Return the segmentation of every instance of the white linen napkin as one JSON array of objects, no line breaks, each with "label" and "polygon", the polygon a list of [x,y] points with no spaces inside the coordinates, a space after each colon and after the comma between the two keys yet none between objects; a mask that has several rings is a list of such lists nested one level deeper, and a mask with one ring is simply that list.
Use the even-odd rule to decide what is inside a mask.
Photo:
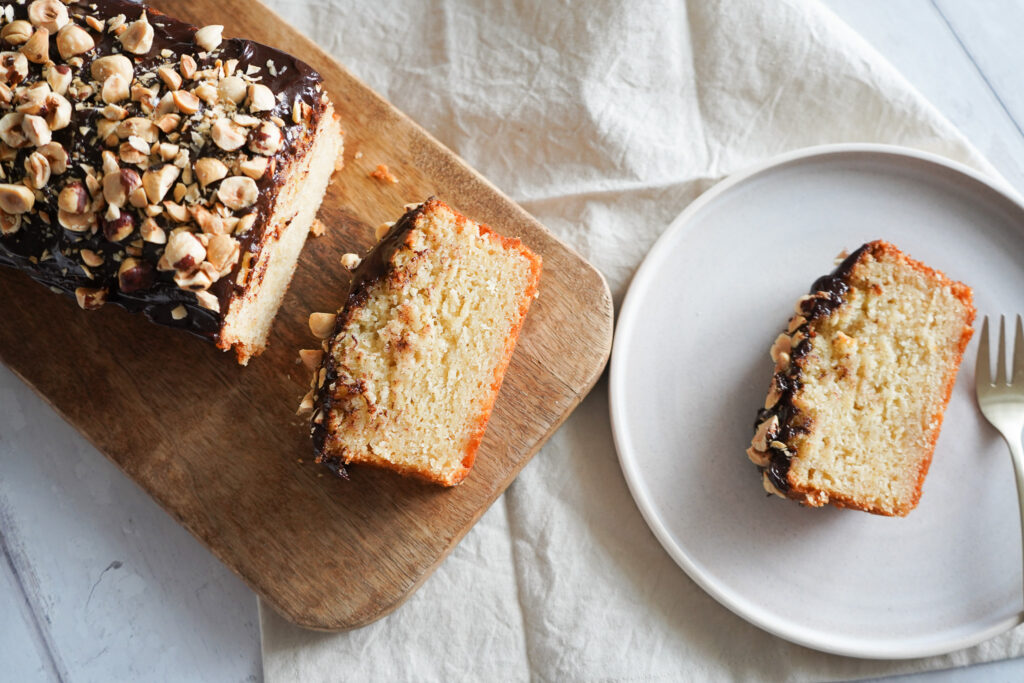
[{"label": "white linen napkin", "polygon": [[[619,303],[631,276],[656,238],[685,206],[715,182],[737,169],[790,149],[831,142],[864,141],[903,144],[945,155],[996,175],[979,153],[879,55],[826,9],[810,0],[668,0],[568,2],[477,2],[470,0],[343,2],[339,0],[271,0],[275,9],[501,188],[604,272]],[[262,606],[264,672],[268,682],[348,680],[632,680],[835,679],[928,670],[1024,654],[1024,633],[1019,629],[974,648],[946,656],[903,662],[874,662],[822,654],[788,643],[751,626],[710,598],[677,567],[650,533],[627,491],[614,451],[608,418],[607,383],[603,380],[421,589],[391,616],[353,633],[327,634],[301,630]]]}]

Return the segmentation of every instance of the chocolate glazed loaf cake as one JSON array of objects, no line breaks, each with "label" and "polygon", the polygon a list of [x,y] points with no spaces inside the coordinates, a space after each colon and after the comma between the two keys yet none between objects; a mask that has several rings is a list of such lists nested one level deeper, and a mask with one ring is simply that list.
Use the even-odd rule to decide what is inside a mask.
[{"label": "chocolate glazed loaf cake", "polygon": [[507,238],[463,216],[438,200],[430,200],[405,214],[355,270],[345,306],[338,315],[316,314],[310,318],[314,333],[325,341],[323,353],[305,352],[314,371],[313,389],[304,400],[304,409],[312,411],[311,430],[317,460],[343,476],[346,464],[355,463],[385,468],[447,486],[458,484],[467,476],[473,464],[529,306],[536,296],[543,261],[518,240]]},{"label": "chocolate glazed loaf cake", "polygon": [[125,0],[35,1],[4,6],[0,17],[0,264],[20,269],[53,290],[74,296],[83,309],[96,309],[108,301],[145,314],[153,321],[210,338],[222,349],[234,348],[240,364],[260,353],[342,148],[341,132],[318,73],[289,55],[244,39],[222,40],[221,26],[194,27]]},{"label": "chocolate glazed loaf cake", "polygon": [[831,504],[889,516],[904,516],[917,505],[963,353],[970,338],[975,311],[970,288],[910,258],[885,241],[867,243],[843,261],[834,272],[817,280],[808,294],[800,299],[786,331],[778,336],[770,352],[776,367],[763,409],[759,412],[748,457],[762,469],[763,486],[767,491],[815,507]]}]

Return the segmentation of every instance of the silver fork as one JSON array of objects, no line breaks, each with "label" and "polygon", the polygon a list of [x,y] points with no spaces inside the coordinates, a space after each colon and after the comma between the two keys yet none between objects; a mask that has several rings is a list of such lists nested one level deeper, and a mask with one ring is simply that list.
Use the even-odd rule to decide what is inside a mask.
[{"label": "silver fork", "polygon": [[1000,322],[996,366],[996,375],[994,383],[991,378],[989,350],[988,317],[984,320],[982,329],[976,366],[976,395],[981,412],[1002,435],[1010,450],[1015,472],[1022,527],[1024,533],[1024,448],[1022,444],[1022,432],[1024,428],[1024,333],[1021,316],[1017,314],[1012,364],[1012,375],[1008,379],[1005,356],[1005,317],[1000,315]]}]

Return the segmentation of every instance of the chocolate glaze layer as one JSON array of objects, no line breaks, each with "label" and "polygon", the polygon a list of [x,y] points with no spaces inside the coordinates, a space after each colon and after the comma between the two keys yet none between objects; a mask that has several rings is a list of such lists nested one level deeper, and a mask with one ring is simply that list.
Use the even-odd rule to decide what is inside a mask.
[{"label": "chocolate glaze layer", "polygon": [[[353,272],[352,281],[344,306],[337,316],[335,328],[323,358],[322,369],[326,372],[323,384],[315,390],[314,408],[311,420],[311,430],[316,462],[325,464],[337,475],[348,478],[344,463],[340,457],[324,453],[329,431],[325,423],[331,411],[333,396],[338,384],[338,370],[333,352],[334,339],[346,325],[352,313],[366,302],[372,286],[388,275],[393,255],[405,244],[409,233],[415,226],[417,220],[433,197],[424,203],[406,212],[388,231],[369,254],[363,259]],[[348,390],[359,393],[362,386],[352,386]]]},{"label": "chocolate glaze layer", "polygon": [[[322,93],[320,76],[311,67],[284,52],[243,39],[224,40],[215,51],[203,57],[193,38],[197,28],[142,5],[124,0],[91,0],[68,6],[72,22],[85,26],[79,15],[92,15],[102,20],[123,14],[130,23],[146,12],[154,31],[153,47],[144,55],[125,53],[112,33],[89,30],[97,46],[82,56],[84,64],[73,72],[88,75],[93,60],[111,54],[124,54],[133,60],[136,76],[165,64],[177,67],[182,53],[194,56],[200,70],[211,67],[215,61],[237,59],[242,73],[251,65],[261,70],[255,75],[279,97],[275,110],[253,114],[263,120],[275,115],[286,122],[281,149],[270,161],[267,172],[257,182],[259,199],[252,209],[258,214],[253,228],[237,237],[243,256],[230,273],[219,280],[208,290],[219,298],[221,311],[226,314],[231,297],[244,288],[235,282],[246,252],[253,254],[252,263],[262,246],[277,197],[290,162],[310,147],[312,134],[327,106]],[[53,140],[62,144],[69,156],[68,172],[54,177],[43,190],[44,201],[34,204],[54,218],[48,225],[35,214],[14,235],[0,235],[0,265],[18,268],[48,287],[74,297],[76,287],[107,288],[108,300],[132,311],[140,311],[159,324],[181,328],[204,337],[217,339],[224,316],[199,305],[194,294],[176,286],[172,273],[155,270],[152,285],[129,293],[118,290],[116,254],[124,254],[124,245],[105,239],[102,229],[94,234],[66,231],[56,222],[58,192],[69,182],[86,178],[81,163],[100,169],[103,142],[96,140],[96,122],[102,117],[93,98],[86,109],[74,111],[71,125],[53,133]],[[77,254],[84,248],[105,256],[104,265],[84,270]],[[226,155],[207,138],[191,156],[192,161],[205,156],[222,157]],[[294,124],[291,110],[296,99],[310,106],[311,116],[307,122]],[[155,266],[165,246],[146,242],[141,259]],[[23,161],[34,149],[19,149],[13,172],[23,173]],[[147,116],[135,101],[123,101],[129,116]],[[49,55],[54,64],[63,64],[52,36]],[[27,19],[27,4],[13,6],[15,19]],[[145,215],[129,207],[136,216],[136,233],[122,241],[127,244],[138,237],[137,227]],[[174,320],[170,312],[181,304],[188,313],[182,320]],[[28,83],[42,80],[38,65],[31,65]],[[169,232],[168,220],[156,216],[157,222]],[[19,182],[20,175],[4,182]],[[17,49],[3,44],[2,50]],[[80,128],[90,128],[84,135]]]},{"label": "chocolate glaze layer", "polygon": [[[808,294],[812,296],[800,304],[800,314],[807,320],[792,333],[801,333],[804,338],[791,350],[789,366],[772,375],[772,385],[781,393],[778,401],[771,409],[759,409],[753,429],[774,416],[778,418],[780,428],[767,440],[789,444],[794,437],[808,431],[799,411],[794,405],[793,399],[803,386],[800,379],[804,365],[801,361],[811,351],[813,331],[809,328],[814,321],[829,317],[846,302],[850,273],[869,245],[865,244],[851,254],[830,273],[819,278],[814,282]],[[783,493],[789,491],[788,475],[792,454],[788,451],[768,445],[769,463],[764,470],[773,486]]]}]

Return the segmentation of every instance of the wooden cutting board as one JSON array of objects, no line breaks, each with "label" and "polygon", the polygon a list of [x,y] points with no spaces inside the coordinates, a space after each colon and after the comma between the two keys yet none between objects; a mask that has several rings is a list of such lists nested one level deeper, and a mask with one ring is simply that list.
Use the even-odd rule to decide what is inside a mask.
[{"label": "wooden cutting board", "polygon": [[[363,626],[393,611],[424,581],[593,386],[608,359],[612,330],[612,301],[602,275],[477,173],[311,42],[254,0],[160,0],[153,5],[195,25],[224,24],[227,36],[244,36],[298,54],[320,71],[346,131],[345,169],[337,174],[318,215],[329,228],[326,236],[310,239],[274,327],[269,350],[245,368],[201,339],[157,326],[112,306],[90,313],[14,271],[0,268],[0,359],[287,619],[305,627],[334,630]],[[471,475],[460,487],[444,489],[368,468],[352,468],[350,481],[338,479],[312,462],[306,422],[293,413],[308,384],[307,372],[297,362],[298,349],[316,346],[305,323],[309,312],[339,308],[349,280],[338,259],[345,252],[365,253],[372,245],[375,226],[402,214],[404,204],[435,195],[466,214],[522,241],[545,258],[539,297],[532,306]],[[400,182],[385,184],[368,176],[378,163],[386,163]]]}]

